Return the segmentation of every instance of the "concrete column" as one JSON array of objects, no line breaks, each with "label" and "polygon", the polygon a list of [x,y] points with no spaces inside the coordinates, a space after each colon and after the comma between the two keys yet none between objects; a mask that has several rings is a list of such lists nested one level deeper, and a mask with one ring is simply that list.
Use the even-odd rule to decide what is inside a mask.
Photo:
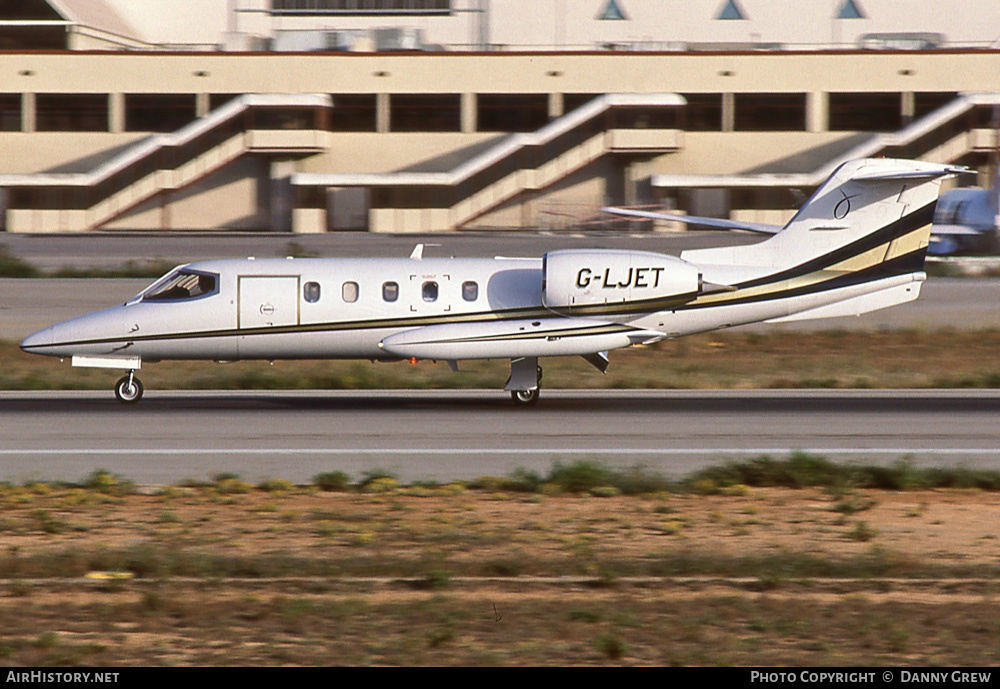
[{"label": "concrete column", "polygon": [[269,206],[270,232],[290,232],[292,228],[292,213],[294,204],[293,191],[290,182],[290,177],[297,169],[296,160],[275,160],[270,163],[269,196]]},{"label": "concrete column", "polygon": [[108,113],[109,121],[108,128],[111,133],[121,133],[125,131],[125,95],[122,93],[111,93],[107,95],[109,100]]},{"label": "concrete column", "polygon": [[561,93],[552,93],[548,94],[548,115],[550,120],[560,117],[564,114],[564,94],[560,92]]},{"label": "concrete column", "polygon": [[391,114],[390,113],[390,99],[388,93],[378,93],[376,96],[376,131],[379,133],[386,133],[390,131]]},{"label": "concrete column", "polygon": [[900,106],[901,108],[901,121],[903,126],[909,125],[915,117],[916,112],[915,93],[913,92],[903,92],[900,94],[901,100]]},{"label": "concrete column", "polygon": [[735,94],[731,93],[723,93],[721,106],[722,132],[733,132],[735,129]]},{"label": "concrete column", "polygon": [[825,92],[807,92],[806,109],[806,130],[809,132],[824,132],[829,130],[829,94]]},{"label": "concrete column", "polygon": [[537,206],[538,202],[537,195],[537,191],[531,190],[525,192],[522,196],[520,211],[520,225],[522,229],[537,229]]},{"label": "concrete column", "polygon": [[36,94],[27,92],[22,93],[21,112],[21,131],[25,133],[35,133],[37,128],[36,103]]},{"label": "concrete column", "polygon": [[171,205],[173,194],[171,191],[165,191],[159,195],[160,213],[160,225],[159,229],[162,231],[166,231],[171,229]]},{"label": "concrete column", "polygon": [[210,110],[210,94],[206,93],[198,93],[195,95],[196,117],[202,117],[208,114]]},{"label": "concrete column", "polygon": [[473,93],[462,93],[460,103],[460,129],[462,133],[472,133],[476,132],[478,124],[477,119],[477,94]]}]

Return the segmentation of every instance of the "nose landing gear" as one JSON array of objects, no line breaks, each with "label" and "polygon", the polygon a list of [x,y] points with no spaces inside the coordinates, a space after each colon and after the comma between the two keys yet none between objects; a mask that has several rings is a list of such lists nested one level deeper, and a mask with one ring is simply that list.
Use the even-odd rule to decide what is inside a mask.
[{"label": "nose landing gear", "polygon": [[138,402],[142,397],[144,389],[143,385],[139,379],[134,375],[134,371],[130,371],[128,375],[118,380],[115,386],[115,393],[118,400],[123,403],[130,404]]}]

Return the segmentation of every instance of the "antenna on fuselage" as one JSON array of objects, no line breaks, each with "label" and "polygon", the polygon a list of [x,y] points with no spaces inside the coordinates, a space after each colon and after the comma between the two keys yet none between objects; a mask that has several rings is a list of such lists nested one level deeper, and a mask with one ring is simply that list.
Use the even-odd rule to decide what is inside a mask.
[{"label": "antenna on fuselage", "polygon": [[420,243],[416,245],[411,253],[409,258],[413,260],[422,260],[423,256],[423,251],[426,246],[440,246],[440,244],[428,244]]}]

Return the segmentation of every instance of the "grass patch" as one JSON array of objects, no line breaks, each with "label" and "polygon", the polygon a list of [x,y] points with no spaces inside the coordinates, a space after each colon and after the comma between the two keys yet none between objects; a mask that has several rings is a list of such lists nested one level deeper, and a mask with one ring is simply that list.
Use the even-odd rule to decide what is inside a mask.
[{"label": "grass patch", "polygon": [[[379,471],[354,483],[337,481],[338,491],[254,487],[234,500],[218,501],[218,483],[241,480],[230,473],[161,493],[136,491],[105,501],[106,477],[81,484],[0,485],[0,507],[7,522],[0,557],[6,624],[0,657],[18,667],[55,664],[115,665],[314,664],[335,655],[340,664],[760,665],[764,666],[996,664],[998,623],[990,601],[1000,569],[994,554],[993,501],[976,490],[830,490],[822,485],[772,488],[720,485],[710,494],[693,493],[688,476],[655,493],[593,497],[597,480],[663,485],[645,470],[611,468],[596,459],[555,467],[534,477],[484,477],[457,494],[423,481],[406,485]],[[815,483],[826,471],[795,457],[794,467],[776,467],[765,475],[786,482],[788,472]],[[832,513],[833,506],[852,497],[861,501],[865,521]],[[389,495],[364,493],[361,484],[389,480],[403,486]],[[507,482],[537,484],[535,495],[499,490]],[[917,504],[930,517],[916,520],[904,515]],[[733,532],[748,514],[755,527]],[[122,643],[127,634],[142,634],[141,643]],[[559,489],[557,479],[580,491]]]},{"label": "grass patch", "polygon": [[0,245],[0,278],[33,278],[40,277],[41,273],[38,269],[12,254],[6,245]]}]

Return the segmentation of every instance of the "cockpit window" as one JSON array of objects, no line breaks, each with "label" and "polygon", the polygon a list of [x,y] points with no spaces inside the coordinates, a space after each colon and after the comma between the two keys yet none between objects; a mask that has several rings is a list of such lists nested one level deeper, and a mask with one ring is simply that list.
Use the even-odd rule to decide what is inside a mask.
[{"label": "cockpit window", "polygon": [[191,271],[180,270],[166,277],[148,293],[142,296],[143,300],[181,300],[197,298],[213,293],[217,290],[217,276],[212,274],[198,273]]}]

